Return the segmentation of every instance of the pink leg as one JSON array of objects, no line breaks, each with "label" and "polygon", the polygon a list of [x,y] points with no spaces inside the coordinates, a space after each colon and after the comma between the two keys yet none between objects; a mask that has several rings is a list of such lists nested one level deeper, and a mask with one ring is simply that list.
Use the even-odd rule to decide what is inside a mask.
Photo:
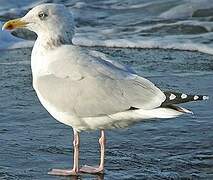
[{"label": "pink leg", "polygon": [[88,166],[86,165],[81,168],[80,171],[84,173],[88,173],[92,174],[103,173],[104,171],[104,164],[105,148],[105,144],[106,140],[104,130],[101,130],[101,136],[99,140],[99,141],[101,152],[100,165],[98,167],[94,167]]},{"label": "pink leg", "polygon": [[73,169],[53,169],[49,172],[48,173],[48,174],[53,175],[69,176],[70,175],[77,175],[77,174],[79,171],[79,149],[80,139],[79,134],[76,130],[72,130],[74,131],[74,138],[73,142],[74,150],[74,158],[73,156],[74,161],[73,165]]}]

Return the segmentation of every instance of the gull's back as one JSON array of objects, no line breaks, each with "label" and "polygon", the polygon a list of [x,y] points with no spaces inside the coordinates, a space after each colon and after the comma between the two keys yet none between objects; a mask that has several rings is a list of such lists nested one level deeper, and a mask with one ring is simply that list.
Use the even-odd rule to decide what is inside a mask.
[{"label": "gull's back", "polygon": [[40,73],[35,74],[33,75],[34,83],[34,87],[41,101],[46,101],[43,104],[48,111],[49,105],[59,112],[65,112],[78,117],[79,118],[94,117],[105,116],[125,111],[127,111],[133,107],[140,109],[152,109],[160,106],[165,99],[165,95],[155,86],[149,81],[132,73],[128,69],[118,63],[114,64],[108,60],[103,58],[102,54],[92,51],[87,50],[83,48],[70,45],[66,45],[50,51],[39,57],[43,59],[43,66],[40,66]]}]

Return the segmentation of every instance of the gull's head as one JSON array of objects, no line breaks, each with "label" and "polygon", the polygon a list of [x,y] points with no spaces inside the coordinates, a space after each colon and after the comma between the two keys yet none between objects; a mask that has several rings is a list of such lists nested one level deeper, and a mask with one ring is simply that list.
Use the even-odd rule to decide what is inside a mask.
[{"label": "gull's head", "polygon": [[64,44],[68,43],[68,44],[72,42],[72,38],[74,34],[74,20],[73,16],[69,10],[63,5],[59,4],[43,4],[35,7],[28,12],[24,17],[17,19],[11,20],[5,23],[2,28],[4,30],[11,30],[19,28],[25,28],[30,30],[36,33],[40,39],[46,39],[46,41],[54,41],[51,43],[55,43],[55,44],[59,43]]}]

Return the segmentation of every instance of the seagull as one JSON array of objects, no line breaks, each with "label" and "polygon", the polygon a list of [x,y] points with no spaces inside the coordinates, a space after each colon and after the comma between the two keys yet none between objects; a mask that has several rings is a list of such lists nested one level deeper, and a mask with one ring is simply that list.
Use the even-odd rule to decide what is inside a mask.
[{"label": "seagull", "polygon": [[[48,3],[39,5],[30,10],[24,17],[8,21],[3,25],[2,30],[12,30],[18,28],[25,28],[35,32],[37,36],[31,55],[31,66],[33,78],[33,87],[41,103],[52,116],[57,120],[73,128],[73,146],[74,150],[73,161],[73,169],[52,169],[48,174],[55,175],[77,175],[80,173],[87,173],[96,174],[104,172],[105,147],[106,140],[105,129],[120,128],[124,128],[144,120],[156,118],[173,118],[186,113],[192,113],[191,111],[176,105],[182,103],[208,99],[208,96],[196,95],[191,95],[161,90],[148,80],[138,75],[131,69],[123,65],[113,61],[103,53],[74,45],[72,42],[75,30],[74,19],[72,13],[64,5]],[[91,130],[100,130],[100,162],[99,166],[84,166],[80,168],[79,163],[79,150],[80,138],[79,133],[82,131],[89,131]]]}]

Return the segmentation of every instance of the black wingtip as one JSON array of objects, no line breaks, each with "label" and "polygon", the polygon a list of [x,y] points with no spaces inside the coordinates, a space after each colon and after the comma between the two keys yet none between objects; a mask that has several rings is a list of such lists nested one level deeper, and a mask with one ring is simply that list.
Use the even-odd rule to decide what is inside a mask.
[{"label": "black wingtip", "polygon": [[205,95],[193,95],[193,99],[194,101],[201,100],[208,100],[209,98],[209,96]]},{"label": "black wingtip", "polygon": [[209,96],[205,95],[191,95],[180,93],[173,92],[167,91],[168,92],[164,92],[166,96],[166,99],[164,103],[162,104],[177,104],[184,103],[188,102],[193,101],[208,100],[209,98]]}]

